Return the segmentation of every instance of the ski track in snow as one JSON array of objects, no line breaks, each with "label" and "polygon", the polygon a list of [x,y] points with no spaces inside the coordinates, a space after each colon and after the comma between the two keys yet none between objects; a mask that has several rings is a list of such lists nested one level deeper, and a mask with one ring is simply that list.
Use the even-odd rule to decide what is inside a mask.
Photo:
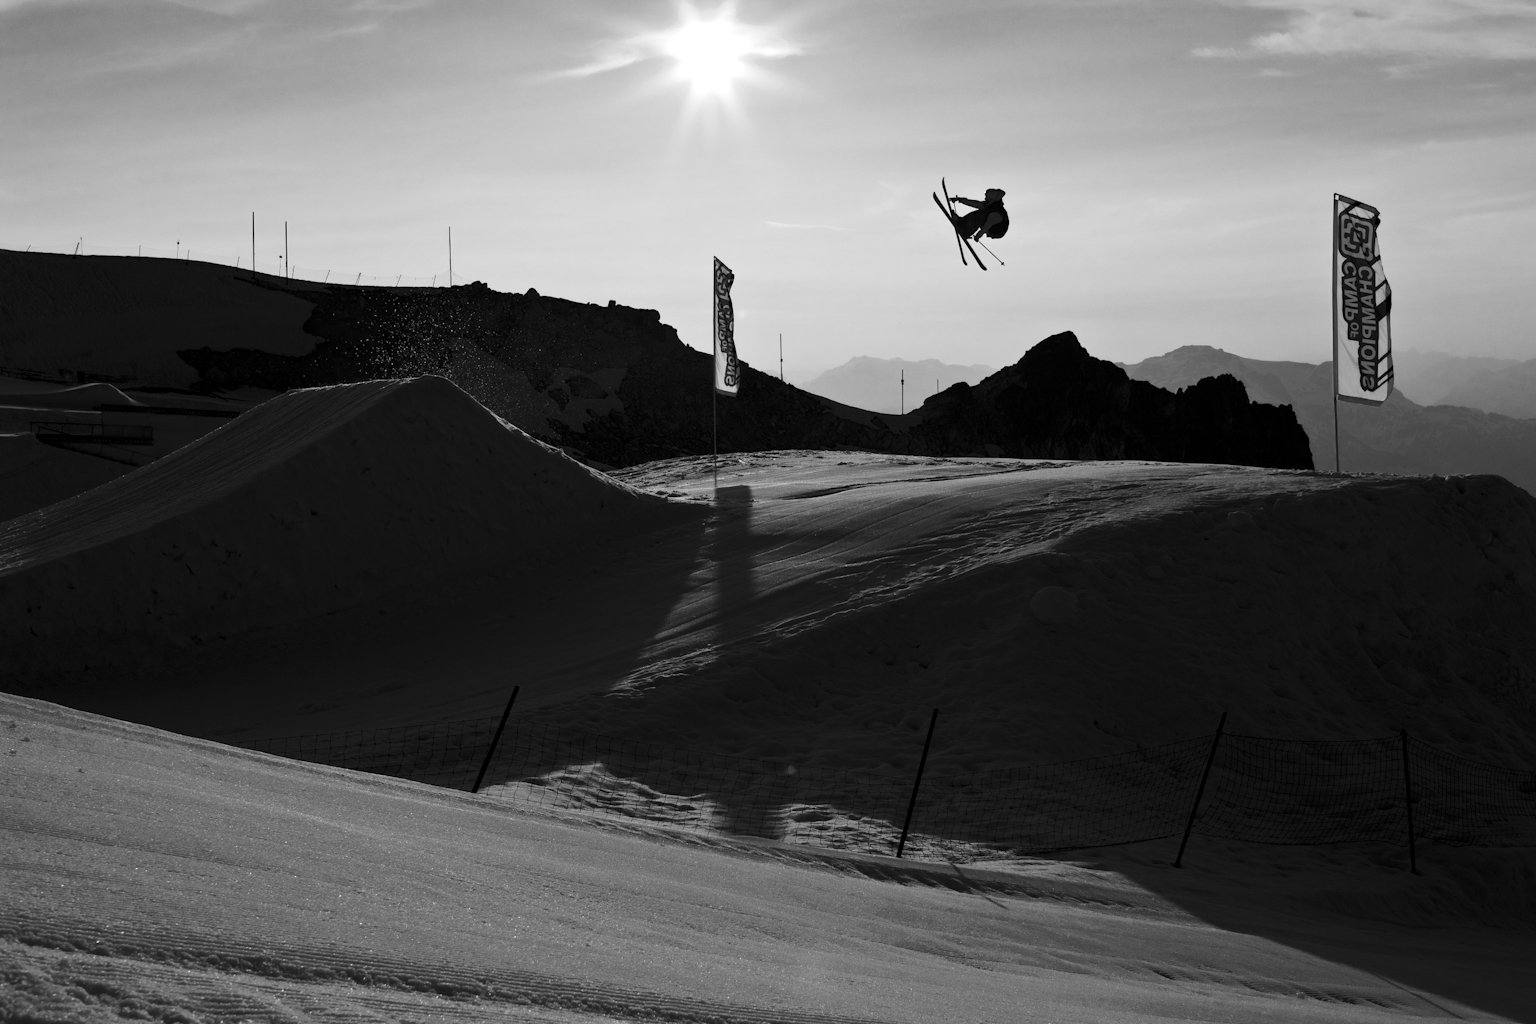
[{"label": "ski track in snow", "polygon": [[[48,990],[66,988],[116,996],[119,1015],[153,999],[150,992],[172,990],[176,1012],[219,1019],[286,1020],[296,1008],[319,1021],[395,1019],[412,1011],[448,1019],[530,1008],[593,1016],[700,1024],[867,1024],[872,1018],[753,1007],[699,999],[669,998],[666,994],[490,966],[474,968],[386,957],[373,952],[271,941],[250,942],[225,933],[198,934],[183,928],[113,927],[104,938],[100,921],[38,920],[0,913],[0,941],[11,943],[7,983],[19,986],[25,974],[41,975],[40,995],[67,1008],[70,994]],[[295,994],[294,987],[321,990]],[[426,1006],[420,997],[437,997]]]},{"label": "ski track in snow", "polygon": [[[256,755],[15,698],[0,697],[10,787],[0,797],[6,887],[0,891],[0,1020],[94,1021],[120,1018],[292,1022],[474,1019],[819,1024],[865,1021],[1129,1022],[1159,1020],[1367,1022],[1445,1015],[1435,998],[1374,974],[1210,925],[1154,894],[1109,876],[1060,880],[830,854],[735,840],[678,843],[514,814],[465,794]],[[1507,958],[1467,932],[1462,957]],[[1353,925],[1372,942],[1394,935],[1378,927]]]}]

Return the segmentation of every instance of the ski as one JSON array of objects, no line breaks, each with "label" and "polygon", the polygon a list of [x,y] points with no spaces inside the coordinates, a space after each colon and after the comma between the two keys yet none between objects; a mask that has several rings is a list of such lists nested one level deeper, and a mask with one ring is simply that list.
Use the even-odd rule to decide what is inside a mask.
[{"label": "ski", "polygon": [[967,249],[979,269],[986,271],[987,267],[980,259],[970,241],[959,230],[953,210],[953,200],[948,196],[946,179],[941,178],[941,188],[944,194],[944,202],[940,201],[937,193],[933,193],[934,200],[949,221],[957,239],[957,246],[962,247],[960,252],[962,263],[966,263],[965,253]]},{"label": "ski", "polygon": [[963,242],[955,225],[953,216],[935,191],[932,196],[935,203],[949,221],[956,238],[957,248],[963,265],[968,265]]}]

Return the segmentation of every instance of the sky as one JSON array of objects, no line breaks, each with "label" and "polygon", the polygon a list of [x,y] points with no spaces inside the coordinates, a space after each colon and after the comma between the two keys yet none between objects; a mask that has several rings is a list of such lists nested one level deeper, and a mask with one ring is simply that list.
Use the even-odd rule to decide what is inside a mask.
[{"label": "sky", "polygon": [[[0,248],[199,257],[250,266],[254,212],[258,266],[307,276],[448,279],[450,230],[454,280],[657,310],[690,346],[710,350],[712,257],[735,270],[736,343],[745,362],[776,373],[796,383],[859,355],[1006,365],[1047,334],[1073,329],[1094,356],[1130,362],[1200,343],[1254,358],[1322,362],[1330,357],[1328,249],[1335,191],[1379,207],[1397,348],[1536,359],[1536,4],[1528,0],[958,0],[735,0],[0,0]],[[984,272],[961,265],[955,241],[929,196],[942,179],[960,196],[1003,188],[1013,225]]]}]

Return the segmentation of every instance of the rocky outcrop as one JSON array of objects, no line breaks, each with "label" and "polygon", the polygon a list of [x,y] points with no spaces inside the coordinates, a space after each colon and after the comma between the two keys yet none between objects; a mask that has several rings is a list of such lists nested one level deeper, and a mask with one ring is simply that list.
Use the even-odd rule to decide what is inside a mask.
[{"label": "rocky outcrop", "polygon": [[1113,363],[1091,357],[1070,331],[1040,341],[1015,364],[973,386],[958,384],[924,402],[910,429],[913,450],[942,454],[1078,459],[1133,459],[1241,464],[1277,468],[1312,469],[1311,445],[1289,406],[1268,406],[1250,401],[1243,385],[1229,374],[1208,378],[1174,393],[1132,378]]},{"label": "rocky outcrop", "polygon": [[[1311,467],[1310,449],[1289,408],[1258,406],[1233,377],[1215,376],[1174,394],[1130,378],[1113,364],[1090,357],[1070,333],[1044,340],[1016,363],[972,386],[956,385],[906,415],[881,415],[809,394],[747,366],[739,396],[713,400],[710,355],[687,346],[655,310],[576,302],[537,293],[499,293],[480,283],[448,288],[380,288],[292,281],[173,261],[51,259],[28,262],[31,254],[11,253],[10,262],[43,278],[50,296],[80,295],[83,302],[0,312],[6,360],[43,338],[72,338],[71,317],[111,317],[119,295],[153,296],[154,331],[142,330],[120,345],[124,366],[141,386],[192,386],[209,392],[251,386],[275,391],[431,374],[445,377],[484,406],[537,438],[598,466],[619,467],[675,456],[775,449],[859,449],[941,456],[992,454],[1046,458],[1205,461],[1283,467]],[[40,366],[67,366],[39,351]],[[101,368],[70,364],[73,371]]]},{"label": "rocky outcrop", "polygon": [[[320,339],[309,355],[288,358],[248,349],[183,351],[181,357],[198,368],[204,387],[262,386],[279,390],[421,374],[443,374],[484,405],[532,435],[598,465],[625,466],[655,459],[710,452],[714,444],[710,357],[685,345],[655,310],[576,302],[529,292],[506,294],[479,283],[447,289],[394,290],[331,286],[318,299],[304,330]],[[741,397],[719,402],[718,443],[721,451],[767,450],[774,448],[889,448],[889,431],[867,423],[871,416],[838,415],[833,404],[747,367]]]},{"label": "rocky outcrop", "polygon": [[1289,408],[1254,404],[1236,378],[1222,374],[1175,393],[1130,378],[1119,366],[1090,356],[1070,331],[1041,341],[1016,363],[974,385],[954,385],[906,416],[882,416],[841,406],[747,367],[739,396],[713,401],[709,356],[686,346],[655,311],[574,302],[537,294],[498,294],[480,283],[451,289],[405,291],[336,287],[321,296],[304,330],[322,339],[306,357],[285,357],[247,350],[182,352],[211,388],[247,384],[281,389],[429,373],[446,375],[477,400],[533,435],[597,465],[621,467],[664,458],[720,451],[852,448],[939,456],[998,455],[1017,457],[1217,462],[1284,468],[1312,468],[1309,444]]}]

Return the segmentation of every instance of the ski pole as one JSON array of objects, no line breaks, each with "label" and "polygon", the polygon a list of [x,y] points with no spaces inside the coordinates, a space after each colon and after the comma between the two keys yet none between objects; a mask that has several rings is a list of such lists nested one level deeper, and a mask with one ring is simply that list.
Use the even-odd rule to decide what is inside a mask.
[{"label": "ski pole", "polygon": [[976,244],[980,245],[985,250],[995,259],[996,259],[999,265],[1006,265],[986,244],[979,239],[976,239]]}]

